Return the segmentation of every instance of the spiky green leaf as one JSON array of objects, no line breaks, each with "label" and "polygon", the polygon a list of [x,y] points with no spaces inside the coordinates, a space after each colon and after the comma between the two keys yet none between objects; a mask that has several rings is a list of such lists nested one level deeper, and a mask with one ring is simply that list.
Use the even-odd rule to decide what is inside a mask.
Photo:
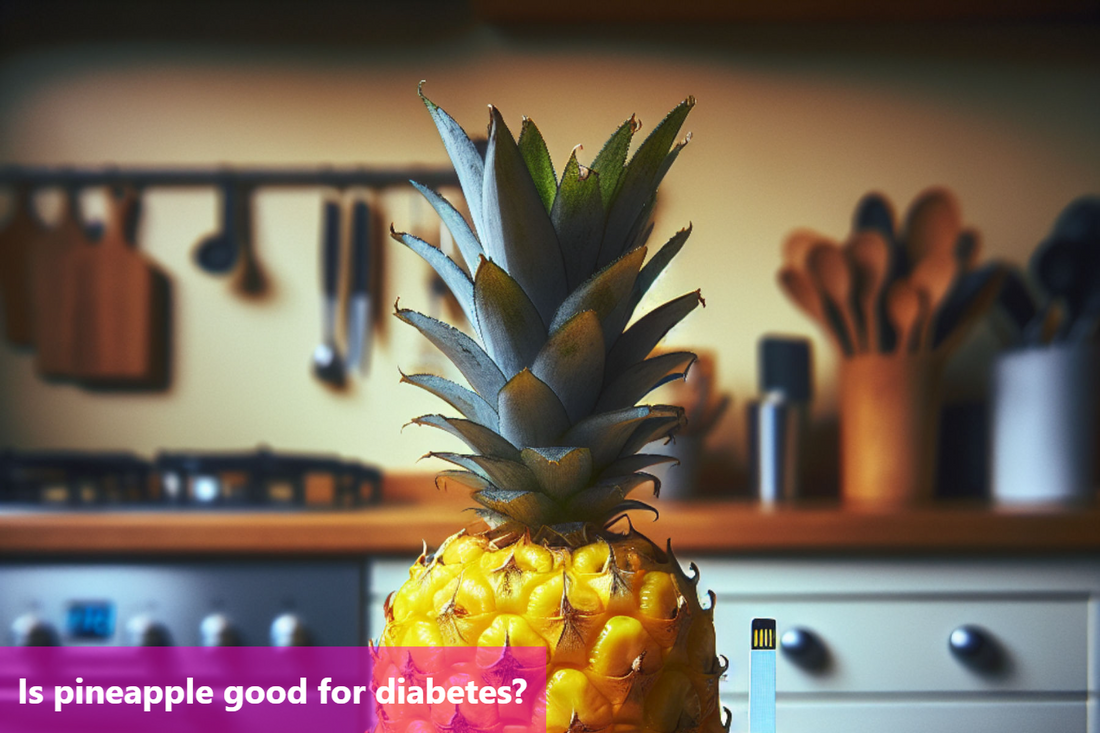
[{"label": "spiky green leaf", "polygon": [[581,167],[574,152],[567,163],[551,214],[552,222],[557,233],[565,265],[568,289],[572,291],[595,271],[605,220],[605,210],[601,196],[599,175],[594,171]]},{"label": "spiky green leaf", "polygon": [[564,500],[586,487],[592,476],[592,460],[591,453],[587,448],[563,447],[545,447],[541,448],[525,448],[521,455],[523,463],[531,470],[545,494],[557,500]]},{"label": "spiky green leaf", "polygon": [[557,307],[565,298],[567,291],[564,263],[554,229],[513,137],[496,109],[492,108],[492,117],[483,184],[483,213],[485,229],[479,232],[482,244],[490,259],[501,265],[519,284],[528,295],[545,322],[550,322]]},{"label": "spiky green leaf", "polygon": [[476,230],[482,232],[484,160],[467,134],[449,114],[435,104],[422,93],[422,81],[418,93],[429,112],[435,124],[456,172]]},{"label": "spiky green leaf", "polygon": [[561,401],[572,423],[590,414],[599,396],[603,378],[605,358],[604,339],[598,318],[594,311],[587,310],[578,314],[557,329],[541,349],[532,366],[532,372],[552,389]]},{"label": "spiky green leaf", "polygon": [[689,368],[696,358],[695,354],[688,352],[669,352],[645,360],[631,366],[615,377],[611,383],[604,388],[597,403],[596,410],[613,410],[631,406],[655,388],[673,379],[684,378]]},{"label": "spiky green leaf", "polygon": [[692,231],[692,226],[690,223],[686,228],[679,231],[668,240],[641,269],[635,283],[631,297],[632,306],[631,313],[637,306],[653,284],[669,263],[682,248]]},{"label": "spiky green leaf", "polygon": [[545,208],[548,213],[552,210],[557,191],[557,177],[545,141],[534,122],[528,118],[524,118],[519,139],[517,145]]},{"label": "spiky green leaf", "polygon": [[478,267],[473,288],[476,317],[487,352],[507,379],[532,364],[547,339],[547,332],[543,320],[525,292],[513,278],[494,262],[483,259]]},{"label": "spiky green leaf", "polygon": [[439,397],[456,409],[465,417],[492,430],[497,430],[499,423],[497,413],[487,401],[476,393],[447,379],[431,374],[418,374],[408,375],[402,374],[401,381],[417,386]]},{"label": "spiky green leaf", "polygon": [[670,112],[638,148],[625,168],[614,199],[611,203],[599,260],[600,265],[610,262],[621,255],[628,244],[628,235],[638,227],[637,223],[651,199],[666,168],[665,161],[684,121],[696,101],[690,97]]},{"label": "spiky green leaf", "polygon": [[501,389],[498,399],[498,412],[500,416],[500,434],[516,447],[541,446],[550,446],[558,443],[558,438],[569,428],[570,422],[564,406],[550,387],[540,380],[527,368],[518,373]]},{"label": "spiky green leaf", "polygon": [[650,417],[639,424],[623,447],[619,457],[623,457],[637,453],[646,445],[655,441],[669,438],[683,428],[686,424],[686,418],[683,408],[677,406],[657,405],[650,408]]},{"label": "spiky green leaf", "polygon": [[572,292],[556,313],[550,327],[551,334],[577,314],[587,310],[594,311],[600,320],[606,347],[610,348],[622,329],[609,331],[628,298],[645,256],[645,249],[641,248],[626,255],[605,267]]},{"label": "spiky green leaf", "polygon": [[489,481],[496,487],[502,487],[511,490],[538,491],[538,485],[532,473],[523,463],[489,456],[468,455],[449,452],[431,452],[428,457],[438,458],[454,464],[483,477]]},{"label": "spiky green leaf", "polygon": [[667,463],[679,463],[678,459],[672,456],[659,454],[634,454],[615,459],[600,475],[600,479],[610,479],[635,473],[656,465]]},{"label": "spiky green leaf", "polygon": [[561,443],[565,445],[587,447],[591,452],[594,471],[601,472],[620,455],[624,446],[640,424],[648,418],[652,411],[649,406],[640,406],[592,415],[573,426],[562,438]]},{"label": "spiky green leaf", "polygon": [[639,123],[633,115],[620,126],[604,145],[593,161],[590,167],[600,175],[600,185],[603,201],[608,202],[612,201],[621,177],[633,135],[639,128]]},{"label": "spiky green leaf", "polygon": [[674,299],[652,310],[632,325],[617,341],[607,356],[607,373],[611,380],[631,366],[645,359],[672,327],[703,302],[699,290]]},{"label": "spiky green leaf", "polygon": [[601,523],[616,513],[623,504],[628,501],[626,497],[637,487],[649,483],[659,486],[658,479],[647,474],[635,474],[616,480],[602,482],[575,496],[566,505],[567,516],[583,518],[594,522]]},{"label": "spiky green leaf", "polygon": [[481,475],[469,471],[447,470],[438,473],[435,481],[437,489],[444,491],[449,491],[452,483],[457,484],[460,488],[470,491],[478,491],[495,487]]},{"label": "spiky green leaf", "polygon": [[539,526],[559,521],[563,518],[561,509],[551,498],[536,492],[499,489],[487,489],[473,494],[474,500],[491,511],[509,517],[529,526]]},{"label": "spiky green leaf", "polygon": [[484,254],[481,245],[466,219],[450,202],[434,190],[415,181],[409,181],[424,197],[430,203],[450,232],[461,254],[467,270],[470,274],[475,273],[480,257]]},{"label": "spiky green leaf", "polygon": [[493,406],[499,391],[504,385],[506,380],[498,367],[479,345],[462,332],[443,322],[412,310],[397,308],[396,313],[398,318],[416,328],[456,366],[474,390]]},{"label": "spiky green leaf", "polygon": [[435,427],[453,435],[461,440],[474,451],[482,455],[514,461],[520,461],[520,451],[491,429],[473,421],[447,417],[435,414],[422,416],[413,420],[413,424]]},{"label": "spiky green leaf", "polygon": [[454,295],[470,323],[477,329],[477,322],[474,305],[474,286],[466,272],[438,248],[411,234],[404,232],[397,232],[391,227],[391,237],[404,244],[426,261],[436,272]]}]

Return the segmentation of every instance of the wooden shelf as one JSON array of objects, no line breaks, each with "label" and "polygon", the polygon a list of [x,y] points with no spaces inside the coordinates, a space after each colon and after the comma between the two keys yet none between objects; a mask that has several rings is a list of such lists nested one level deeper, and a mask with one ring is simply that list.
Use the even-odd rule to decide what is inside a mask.
[{"label": "wooden shelf", "polygon": [[[416,554],[424,540],[430,547],[475,520],[459,511],[468,503],[463,497],[442,495],[434,504],[410,502],[411,495],[428,493],[426,475],[391,478],[386,484],[392,503],[355,511],[94,511],[20,510],[0,512],[0,555],[8,558],[47,555],[291,554],[295,555]],[[659,504],[661,518],[655,525],[645,513],[634,518],[637,528],[661,544],[670,537],[678,554],[725,553],[768,553],[1023,554],[1100,552],[1100,509],[1003,510],[977,506],[941,506],[902,510],[855,510],[832,506],[801,506],[767,510],[753,503],[713,502]]]}]

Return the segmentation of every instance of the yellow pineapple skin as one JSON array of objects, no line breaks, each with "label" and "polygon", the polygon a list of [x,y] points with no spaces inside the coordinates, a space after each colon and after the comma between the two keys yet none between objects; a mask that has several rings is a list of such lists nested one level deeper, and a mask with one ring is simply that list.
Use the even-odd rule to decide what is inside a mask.
[{"label": "yellow pineapple skin", "polygon": [[698,573],[689,578],[672,555],[635,531],[625,535],[605,534],[579,547],[545,546],[523,535],[503,545],[483,535],[460,533],[448,538],[434,555],[423,554],[410,568],[409,579],[387,599],[381,646],[529,646],[547,649],[546,730],[550,733],[591,731],[609,733],[719,733],[726,730],[718,700],[718,683],[726,665],[716,657],[712,594],[710,608],[703,608],[697,594]]}]

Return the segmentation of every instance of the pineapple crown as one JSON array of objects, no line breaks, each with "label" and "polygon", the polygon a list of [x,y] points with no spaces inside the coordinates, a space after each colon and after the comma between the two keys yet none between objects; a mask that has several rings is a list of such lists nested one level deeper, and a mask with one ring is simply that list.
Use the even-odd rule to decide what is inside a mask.
[{"label": "pineapple crown", "polygon": [[412,181],[452,233],[461,262],[411,234],[391,230],[391,235],[426,260],[451,290],[470,324],[472,335],[416,311],[397,307],[396,316],[417,329],[456,365],[469,387],[432,374],[403,374],[401,379],[440,397],[463,416],[425,415],[411,422],[444,430],[464,441],[472,453],[430,453],[458,467],[438,475],[437,486],[453,482],[472,490],[478,513],[498,535],[531,531],[544,539],[567,538],[593,525],[604,528],[632,509],[654,509],[626,495],[646,483],[658,494],[660,481],[643,470],[672,458],[638,453],[648,442],[669,438],[685,424],[684,410],[677,406],[636,404],[658,385],[685,376],[696,355],[684,350],[649,356],[666,333],[703,300],[696,290],[656,307],[626,328],[643,296],[689,237],[691,226],[678,232],[646,261],[657,187],[690,137],[676,143],[677,135],[695,100],[690,97],[674,108],[626,161],[631,141],[640,126],[633,116],[617,129],[588,167],[579,164],[575,148],[558,179],[542,135],[530,119],[524,119],[518,142],[493,106],[484,156],[454,119],[418,91],[437,128],[456,172],[470,215],[470,222],[436,191]]}]

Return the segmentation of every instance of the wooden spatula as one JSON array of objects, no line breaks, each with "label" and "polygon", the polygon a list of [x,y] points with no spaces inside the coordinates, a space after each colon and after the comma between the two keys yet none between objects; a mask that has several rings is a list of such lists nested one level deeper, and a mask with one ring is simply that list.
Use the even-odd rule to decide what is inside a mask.
[{"label": "wooden spatula", "polygon": [[33,343],[33,312],[31,282],[31,251],[47,231],[33,213],[30,192],[26,187],[17,187],[14,192],[13,203],[13,214],[0,233],[0,294],[2,298],[5,333],[7,339],[12,345],[29,346]]},{"label": "wooden spatula", "polygon": [[82,380],[91,384],[125,386],[155,386],[163,383],[166,372],[166,332],[165,313],[167,280],[145,256],[133,249],[130,232],[138,210],[139,198],[133,189],[124,189],[121,194],[108,196],[108,215],[104,234],[81,277],[79,292],[86,294],[87,300],[80,310],[80,328],[79,373]]}]

